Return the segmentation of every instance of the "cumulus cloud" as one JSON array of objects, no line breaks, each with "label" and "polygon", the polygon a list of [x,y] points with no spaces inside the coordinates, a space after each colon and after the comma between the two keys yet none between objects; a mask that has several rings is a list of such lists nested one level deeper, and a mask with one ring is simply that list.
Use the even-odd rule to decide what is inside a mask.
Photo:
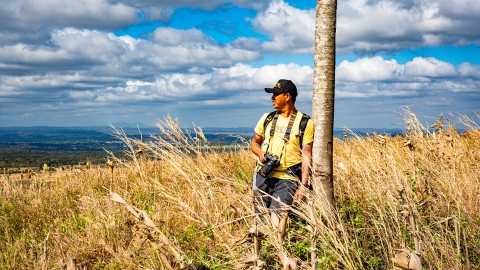
[{"label": "cumulus cloud", "polygon": [[11,44],[17,42],[28,43],[43,43],[48,42],[48,33],[46,29],[53,28],[66,28],[70,27],[79,28],[102,29],[114,29],[123,28],[131,24],[140,22],[137,16],[138,10],[130,6],[125,5],[121,3],[112,3],[107,1],[87,0],[47,0],[43,1],[27,0],[20,0],[16,1],[7,1],[3,3],[0,8],[0,45]]},{"label": "cumulus cloud", "polygon": [[451,64],[446,62],[440,61],[436,59],[431,57],[427,58],[419,57],[415,57],[413,60],[405,64],[405,75],[410,76],[433,77],[447,77],[456,75],[455,67]]},{"label": "cumulus cloud", "polygon": [[[202,112],[224,110],[231,112],[247,108],[259,113],[270,108],[269,96],[262,89],[266,87],[270,87],[280,78],[293,79],[300,92],[298,107],[307,112],[311,99],[313,67],[291,63],[256,67],[240,63],[229,67],[212,68],[207,72],[193,74],[174,72],[154,75],[140,79],[131,78],[123,81],[116,77],[91,78],[80,73],[69,75],[55,74],[17,77],[13,76],[1,76],[0,93],[0,101],[9,100],[11,105],[22,101],[26,95],[30,95],[36,102],[30,102],[29,108],[20,109],[7,104],[0,111],[10,113],[29,114],[29,118],[34,119],[49,111],[48,105],[64,113],[86,116],[88,111],[106,117],[112,117],[111,112],[116,111],[116,117],[131,118],[143,113],[152,117],[159,117],[168,113],[202,125],[203,119],[191,114],[183,115],[182,110],[190,111],[201,110]],[[475,65],[465,64],[458,67],[455,72],[463,75],[452,78],[446,73],[434,73],[437,77],[431,77],[432,73],[418,73],[406,72],[408,65],[423,63],[418,59],[402,65],[393,60],[386,60],[378,57],[360,59],[352,62],[342,62],[337,69],[336,95],[338,104],[338,114],[341,115],[363,106],[369,106],[373,109],[385,108],[386,104],[393,110],[408,103],[413,108],[427,105],[440,107],[440,99],[445,108],[449,108],[459,102],[460,97],[454,93],[468,93],[479,96],[480,79],[472,79],[472,75],[480,68]],[[462,105],[469,108],[473,106],[471,101]],[[428,62],[437,62],[430,59],[422,59]],[[357,117],[344,115],[348,119]],[[101,109],[109,107],[108,112]],[[351,105],[344,107],[345,102]],[[99,121],[105,118],[99,118],[94,121]],[[446,77],[437,76],[442,74]]]},{"label": "cumulus cloud", "polygon": [[[39,96],[61,97],[57,102],[88,102],[104,104],[133,101],[156,101],[175,102],[199,100],[239,100],[246,96],[264,96],[263,88],[272,86],[280,78],[292,79],[303,94],[301,98],[307,101],[312,89],[313,67],[291,63],[289,64],[266,65],[258,68],[239,63],[229,67],[212,68],[208,71],[194,74],[175,72],[153,75],[139,79],[132,77],[125,81],[120,78],[107,76],[91,78],[88,73],[78,72],[70,75],[53,73],[41,76],[37,75],[17,77],[13,76],[2,76],[0,89],[4,98],[15,98],[18,93],[31,91]],[[337,67],[337,98],[411,97],[424,95],[424,92],[471,92],[480,89],[480,79],[472,79],[472,75],[477,75],[479,67],[475,65],[465,64],[455,68],[444,62],[430,58],[417,58],[405,64],[399,64],[394,60],[386,60],[380,57],[358,59],[352,62],[344,61]],[[453,73],[461,76],[452,77]],[[34,91],[43,89],[47,92]]]},{"label": "cumulus cloud", "polygon": [[338,5],[337,30],[337,47],[339,52],[343,53],[351,51],[365,52],[394,51],[410,48],[417,48],[425,46],[479,44],[480,28],[475,26],[480,24],[480,2],[473,0],[454,0],[450,1],[442,0],[414,0],[404,1],[382,0],[371,1],[361,0],[341,0]]},{"label": "cumulus cloud", "polygon": [[116,76],[121,77],[126,75],[134,77],[139,76],[150,76],[155,73],[186,70],[196,67],[221,67],[230,66],[240,61],[252,61],[260,58],[260,53],[218,44],[198,30],[181,30],[170,28],[158,29],[154,32],[152,40],[134,39],[128,36],[118,37],[112,34],[96,30],[80,30],[69,28],[52,32],[52,46],[38,45],[18,44],[0,47],[0,71],[12,73],[16,72],[23,75],[50,72],[80,71],[89,73],[93,76]]},{"label": "cumulus cloud", "polygon": [[394,82],[399,81],[403,82],[413,80],[422,82],[430,82],[430,78],[439,78],[448,79],[460,73],[466,77],[470,76],[475,73],[479,66],[473,66],[469,64],[464,64],[456,68],[451,64],[431,57],[424,58],[422,57],[416,57],[411,61],[404,64],[398,64],[396,60],[386,60],[379,56],[369,58],[364,58],[358,59],[352,62],[346,60],[340,63],[336,70],[336,78],[340,81],[365,82],[370,81],[389,81]]},{"label": "cumulus cloud", "polygon": [[357,81],[355,82],[364,81],[391,81],[399,79],[404,70],[404,66],[398,64],[395,59],[391,60],[385,60],[381,57],[377,57],[369,58],[363,58],[359,59],[354,62],[344,61],[340,63],[336,70],[336,79],[344,81]]},{"label": "cumulus cloud", "polygon": [[206,35],[201,31],[197,29],[179,30],[174,28],[166,27],[161,27],[163,28],[158,28],[153,32],[152,36],[152,40],[161,45],[172,46],[179,46],[185,44],[214,44],[215,42],[214,40]]},{"label": "cumulus cloud", "polygon": [[[407,49],[414,49],[426,46],[438,46],[463,45],[475,43],[480,45],[480,28],[476,27],[480,24],[480,2],[473,0],[456,0],[452,1],[438,0],[413,0],[405,1],[383,0],[339,0],[337,11],[337,52],[342,53],[354,52],[361,53],[391,52]],[[266,35],[271,39],[262,43],[262,48],[265,52],[275,54],[304,53],[313,53],[313,47],[316,15],[315,9],[305,10],[297,9],[282,1],[273,0],[267,8],[250,21],[256,30]]]},{"label": "cumulus cloud", "polygon": [[[0,45],[11,45],[16,43],[31,44],[44,44],[50,42],[50,29],[60,29],[67,28],[107,30],[122,29],[131,24],[139,23],[142,19],[167,23],[176,8],[186,6],[208,10],[221,7],[227,9],[233,6],[256,9],[258,13],[255,18],[249,19],[255,29],[270,38],[260,44],[262,51],[273,54],[313,53],[315,18],[315,9],[301,10],[293,7],[281,0],[267,1],[248,1],[242,0],[232,1],[227,6],[222,0],[193,2],[189,0],[172,1],[168,0],[160,1],[143,0],[137,1],[126,0],[122,1],[70,0],[65,1],[55,0],[40,1],[26,0],[5,2],[0,8]],[[425,46],[479,44],[480,26],[480,3],[475,0],[433,0],[429,1],[423,0],[395,1],[391,0],[339,0],[338,5],[337,32],[337,49],[341,54],[352,51],[374,53],[380,51],[396,51],[408,48],[417,48]],[[234,46],[252,46],[256,42],[241,43],[249,38],[240,37]],[[225,31],[231,31],[232,25],[222,26]]]},{"label": "cumulus cloud", "polygon": [[231,5],[225,5],[224,1],[220,0],[207,1],[171,0],[154,1],[148,0],[122,0],[118,1],[98,0],[47,0],[43,1],[29,0],[5,1],[0,7],[0,45],[11,45],[16,43],[39,44],[49,42],[49,29],[75,28],[82,29],[117,30],[138,23],[142,20],[151,21],[159,21],[167,23],[176,8],[187,6],[208,10],[212,10],[219,7],[228,9],[233,5],[245,8],[252,8],[258,10],[264,10],[268,5],[268,0],[255,1],[237,0],[230,1]]},{"label": "cumulus cloud", "polygon": [[315,22],[315,10],[301,10],[293,7],[282,1],[271,1],[269,8],[256,16],[251,22],[259,31],[264,33],[270,37],[271,41],[264,42],[262,47],[264,51],[275,54],[282,53],[308,53],[313,51],[314,32]]},{"label": "cumulus cloud", "polygon": [[[479,66],[465,63],[456,68],[451,64],[432,58],[417,57],[403,65],[394,60],[386,60],[381,57],[374,57],[370,58],[362,58],[352,62],[344,60],[336,69],[336,97],[342,99],[364,99],[370,103],[369,99],[388,98],[396,98],[400,103],[402,99],[408,100],[408,104],[420,104],[420,100],[431,102],[440,98],[451,101],[450,105],[453,106],[453,100],[459,99],[458,93],[467,94],[471,93],[480,96],[480,81],[478,76]],[[472,107],[478,97],[473,97],[471,101],[466,101],[465,106]]]},{"label": "cumulus cloud", "polygon": [[469,63],[462,63],[458,68],[458,72],[463,76],[469,78],[480,80],[480,65],[473,65]]},{"label": "cumulus cloud", "polygon": [[230,45],[234,48],[239,48],[252,51],[261,51],[261,43],[259,39],[255,38],[253,38],[239,37],[239,38],[230,43]]},{"label": "cumulus cloud", "polygon": [[233,96],[238,97],[246,94],[261,95],[265,95],[263,88],[270,87],[280,78],[291,78],[296,84],[300,91],[311,91],[313,69],[308,66],[301,66],[292,63],[290,64],[281,64],[274,66],[264,66],[259,68],[255,68],[249,65],[239,64],[226,68],[213,68],[210,73],[198,74],[192,74],[174,73],[165,75],[157,76],[151,81],[129,81],[124,85],[116,87],[111,87],[104,91],[100,89],[95,92],[99,93],[94,98],[104,101],[110,98],[129,100],[137,100],[141,99],[150,100],[174,100],[178,101],[183,100],[187,101],[196,100],[210,100],[213,98],[222,100]]},{"label": "cumulus cloud", "polygon": [[229,5],[223,0],[196,1],[188,0],[159,0],[161,1],[153,0],[115,0],[114,2],[118,3],[122,3],[126,5],[136,6],[142,9],[145,9],[145,7],[157,6],[171,8],[188,6],[194,8],[198,8],[206,10],[212,10],[219,7],[222,8],[230,8],[229,4],[243,8],[252,8],[256,10],[263,10],[268,6],[269,0],[259,0],[255,1],[245,0],[234,0],[228,1]]}]

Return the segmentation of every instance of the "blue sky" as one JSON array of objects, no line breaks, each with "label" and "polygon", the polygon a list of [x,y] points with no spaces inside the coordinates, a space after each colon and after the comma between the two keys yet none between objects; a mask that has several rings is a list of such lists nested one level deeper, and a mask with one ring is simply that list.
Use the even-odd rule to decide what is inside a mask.
[{"label": "blue sky", "polygon": [[[313,54],[316,1],[257,1],[235,0],[228,2],[217,0],[208,1],[170,0],[50,0],[46,2],[32,0],[0,1],[0,126],[84,126],[123,122],[151,124],[168,115],[178,118],[183,126],[222,127],[253,127],[263,113],[272,111],[270,97],[263,89],[274,85],[278,79],[291,79],[298,87],[300,94],[296,105],[298,109],[310,114],[313,76]],[[480,2],[476,0],[338,0],[337,35],[335,127],[404,128],[403,119],[396,113],[408,108],[425,124],[431,124],[441,114],[466,115],[480,123],[476,115],[480,112]]]}]

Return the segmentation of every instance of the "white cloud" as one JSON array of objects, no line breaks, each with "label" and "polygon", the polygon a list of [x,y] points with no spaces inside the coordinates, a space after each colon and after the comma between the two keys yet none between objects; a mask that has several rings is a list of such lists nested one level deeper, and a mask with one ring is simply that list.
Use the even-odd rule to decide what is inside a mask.
[{"label": "white cloud", "polygon": [[478,80],[480,80],[480,65],[473,65],[469,63],[463,63],[458,67],[458,71],[462,76],[467,77],[469,77]]},{"label": "white cloud", "polygon": [[453,18],[451,19],[466,20],[478,20],[478,14],[480,14],[480,2],[476,0],[437,0],[439,7],[439,11],[446,16]]},{"label": "white cloud", "polygon": [[441,61],[431,57],[425,58],[419,57],[415,57],[413,60],[405,64],[405,75],[414,77],[418,76],[423,77],[447,77],[456,75],[455,67],[451,64],[446,62]]},{"label": "white cloud", "polygon": [[[26,43],[41,43],[48,39],[48,35],[43,32],[45,28],[79,28],[111,30],[124,28],[132,24],[140,22],[139,15],[147,20],[167,22],[176,8],[188,6],[208,10],[212,10],[218,7],[229,8],[222,0],[197,1],[185,0],[164,0],[160,1],[142,0],[46,0],[39,1],[35,0],[16,0],[14,1],[3,1],[0,7],[0,44],[13,44],[17,42]],[[257,10],[263,10],[268,4],[268,0],[253,1],[239,0],[232,0],[231,4],[245,8],[253,8]]]},{"label": "white cloud", "polygon": [[292,79],[299,89],[299,91],[310,91],[312,86],[312,79],[313,71],[311,67],[307,66],[301,66],[292,63],[287,65],[281,64],[274,66],[265,66],[260,68],[256,68],[246,65],[240,64],[227,68],[214,68],[211,72],[203,74],[192,74],[174,73],[155,77],[152,81],[130,80],[121,86],[101,88],[82,92],[76,91],[70,92],[69,96],[79,101],[92,99],[103,102],[111,102],[133,100],[143,100],[158,101],[165,100],[185,101],[202,99],[203,100],[211,100],[213,96],[225,100],[232,96],[241,96],[245,93],[251,93],[257,95],[265,96],[264,88],[272,86],[279,79],[283,78]]},{"label": "white cloud", "polygon": [[[168,8],[183,7],[188,6],[194,8],[198,8],[203,9],[209,11],[214,9],[218,7],[225,8],[229,7],[224,0],[195,1],[189,0],[163,0],[159,1],[151,0],[116,0],[115,2],[119,3],[123,3],[127,5],[137,6],[137,7],[145,9],[146,7],[150,7],[154,5],[159,6],[163,8]],[[227,2],[232,4],[232,5],[244,8],[252,8],[256,10],[263,10],[268,4],[269,0],[259,0],[255,1],[247,0],[232,0]]]},{"label": "white cloud", "polygon": [[300,66],[291,62],[290,64],[279,64],[274,66],[268,65],[261,67],[252,78],[256,83],[263,86],[263,88],[268,87],[273,87],[278,80],[279,79],[290,79],[296,84],[297,88],[306,88],[311,89],[313,81],[313,69],[309,66]]},{"label": "white cloud", "polygon": [[343,53],[351,51],[369,52],[390,51],[422,47],[428,45],[432,46],[441,45],[461,45],[473,43],[480,43],[480,28],[476,27],[480,24],[480,19],[478,15],[480,11],[480,2],[473,0],[456,0],[452,1],[440,0],[418,0],[404,1],[382,0],[375,1],[359,0],[345,0],[338,3],[337,26],[337,44],[338,52]]},{"label": "white cloud", "polygon": [[282,1],[275,0],[271,2],[267,10],[259,14],[252,20],[252,24],[260,31],[268,35],[273,40],[263,43],[263,48],[266,52],[275,53],[308,53],[313,51],[314,32],[315,22],[315,10],[301,10],[293,7]]},{"label": "white cloud", "polygon": [[174,11],[174,9],[170,7],[160,6],[149,6],[142,8],[142,10],[146,18],[153,21],[158,21],[167,22],[170,18]]},{"label": "white cloud", "polygon": [[119,3],[112,3],[108,1],[100,0],[44,0],[40,1],[32,0],[19,0],[15,1],[3,1],[0,10],[0,23],[3,31],[16,30],[14,31],[22,30],[28,32],[35,32],[44,27],[58,27],[62,28],[67,27],[107,29],[121,28],[139,21],[137,17],[138,9]]},{"label": "white cloud", "polygon": [[[139,16],[146,20],[168,22],[175,9],[181,7],[189,6],[193,8],[201,8],[207,10],[212,10],[218,7],[231,8],[221,0],[204,1],[174,0],[153,1],[149,0],[64,0],[47,0],[43,1],[31,0],[17,0],[15,1],[4,1],[0,7],[0,45],[11,45],[17,43],[37,44],[47,42],[50,36],[47,29],[60,29],[67,28],[113,30],[122,29],[130,25],[142,22]],[[241,7],[262,10],[268,5],[268,0],[253,1],[239,0],[229,1],[234,5]]]},{"label": "white cloud", "polygon": [[152,40],[161,45],[170,46],[179,46],[187,44],[215,44],[214,40],[206,35],[201,31],[197,29],[181,30],[169,27],[162,27],[155,30],[152,35]]},{"label": "white cloud", "polygon": [[336,70],[336,79],[342,81],[385,81],[396,80],[400,79],[400,77],[404,70],[404,66],[398,64],[396,60],[385,60],[381,57],[376,56],[378,57],[357,59],[355,62],[344,61],[340,63]]},{"label": "white cloud", "polygon": [[[338,2],[337,15],[337,53],[347,53],[352,51],[373,53],[381,51],[387,52],[418,48],[426,46],[480,44],[480,28],[476,27],[480,24],[480,2],[473,0],[456,0],[452,2],[444,0],[413,0],[405,1],[383,0],[342,0]],[[272,40],[262,43],[263,51],[274,54],[312,53],[314,39],[316,14],[315,9],[307,10],[297,9],[280,0],[273,0],[265,11],[261,12],[251,21],[258,31],[267,35]]]},{"label": "white cloud", "polygon": [[[399,64],[394,60],[386,60],[381,57],[373,57],[371,58],[363,58],[352,62],[344,61],[337,67],[336,76],[336,98],[376,98],[385,97],[409,98],[417,97],[420,101],[424,96],[435,95],[439,97],[451,96],[455,93],[475,93],[480,94],[479,66],[472,65],[464,63],[457,68],[450,64],[433,58],[427,58],[417,57],[410,61],[404,64]],[[474,102],[475,98],[468,102]],[[437,98],[429,98],[430,101]]]},{"label": "white cloud", "polygon": [[70,97],[77,100],[91,100],[93,99],[98,95],[94,92],[96,91],[70,91],[69,94]]},{"label": "white cloud", "polygon": [[[239,97],[245,95],[264,96],[264,87],[271,87],[279,79],[292,79],[301,93],[301,98],[307,100],[312,88],[313,70],[310,66],[301,66],[290,62],[290,64],[267,65],[257,68],[243,64],[238,64],[224,68],[214,68],[201,73],[193,74],[174,72],[161,75],[154,75],[141,79],[116,77],[112,76],[94,77],[88,72],[78,72],[70,74],[49,73],[45,75],[19,76],[0,76],[3,96],[14,99],[19,93],[28,91],[32,95],[56,99],[60,102],[81,102],[86,101],[101,102],[101,104],[134,101],[153,101],[228,100],[232,97]],[[358,59],[353,62],[344,61],[337,67],[337,98],[358,98],[415,96],[425,91],[460,92],[471,92],[480,89],[478,74],[479,66],[464,64],[456,69],[447,63],[431,58],[417,58],[403,65],[393,60],[386,60],[380,57]],[[460,77],[451,77],[458,73]]]},{"label": "white cloud", "polygon": [[[197,30],[178,30],[170,28],[158,28],[152,40],[133,39],[127,36],[119,37],[112,34],[96,30],[81,30],[70,28],[53,31],[51,39],[55,46],[40,45],[36,46],[24,44],[19,44],[0,47],[0,69],[31,74],[48,72],[59,73],[71,71],[79,71],[89,73],[95,77],[100,76],[116,76],[123,81],[123,76],[151,76],[160,72],[185,70],[197,67],[227,67],[241,61],[253,61],[259,59],[261,55],[256,51],[252,51],[216,44],[213,40]],[[46,71],[39,71],[43,67]]]},{"label": "white cloud", "polygon": [[[420,57],[416,57],[411,61],[404,64],[398,64],[396,60],[386,60],[381,57],[377,56],[370,58],[362,58],[352,62],[346,60],[341,62],[337,68],[336,73],[336,79],[339,81],[366,82],[376,81],[405,82],[412,81],[429,83],[431,78],[449,78],[457,75],[457,70],[452,64],[430,57],[426,58]],[[463,65],[458,68],[468,77],[476,71],[471,66]]]}]

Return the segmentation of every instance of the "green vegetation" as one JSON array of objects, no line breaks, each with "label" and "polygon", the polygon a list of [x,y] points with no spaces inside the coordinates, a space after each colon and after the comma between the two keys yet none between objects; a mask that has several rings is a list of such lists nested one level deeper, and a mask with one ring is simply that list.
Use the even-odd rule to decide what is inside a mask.
[{"label": "green vegetation", "polygon": [[[158,125],[162,135],[148,142],[129,138],[119,130],[115,131],[118,139],[123,141],[128,152],[125,157],[109,156],[111,165],[60,171],[39,171],[21,184],[18,174],[4,174],[0,179],[0,269],[53,269],[73,258],[88,269],[165,269],[169,263],[175,270],[186,264],[201,264],[213,269],[232,269],[255,251],[252,241],[240,241],[254,224],[249,189],[255,157],[244,147],[226,151],[210,146],[201,130],[184,134],[175,120],[168,119]],[[334,149],[336,209],[327,209],[322,197],[308,194],[308,200],[298,204],[289,221],[289,232],[283,245],[279,243],[276,232],[268,221],[258,222],[259,230],[267,236],[260,246],[259,259],[267,263],[266,269],[280,269],[282,253],[295,260],[299,269],[311,269],[310,261],[315,255],[317,269],[394,269],[392,259],[401,247],[419,251],[424,269],[480,269],[480,215],[479,211],[480,161],[480,129],[471,120],[460,117],[456,119],[470,129],[461,135],[454,127],[439,121],[434,133],[419,124],[413,114],[405,113],[409,133],[394,137],[375,134],[369,137],[361,137],[351,134],[344,140],[335,140]],[[135,210],[129,211],[126,206],[111,199],[110,191],[118,193]],[[137,219],[132,213],[143,209],[157,227],[148,226],[143,214]],[[177,257],[172,250],[181,251]]]},{"label": "green vegetation", "polygon": [[[46,164],[50,167],[60,167],[66,165],[75,165],[88,162],[92,164],[103,164],[106,162],[107,156],[104,152],[82,152],[60,151],[39,151],[33,150],[29,151],[25,150],[0,150],[0,168],[11,168],[13,169],[18,168],[13,172],[21,172],[20,168],[30,167],[41,168]],[[115,153],[120,157],[121,153]]]}]

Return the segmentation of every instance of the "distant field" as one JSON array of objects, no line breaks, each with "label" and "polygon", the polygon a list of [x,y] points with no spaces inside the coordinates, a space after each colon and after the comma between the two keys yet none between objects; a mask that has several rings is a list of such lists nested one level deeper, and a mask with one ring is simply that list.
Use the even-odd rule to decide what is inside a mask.
[{"label": "distant field", "polygon": [[107,152],[83,152],[59,151],[15,150],[1,150],[0,161],[0,168],[6,168],[13,173],[17,173],[25,171],[22,167],[26,167],[40,169],[46,164],[50,167],[58,167],[66,165],[73,165],[84,164],[89,161],[92,164],[105,164],[107,157]]},{"label": "distant field", "polygon": [[[50,167],[57,167],[67,165],[75,165],[88,162],[92,164],[104,164],[107,157],[106,150],[113,152],[119,157],[126,147],[121,141],[111,134],[112,128],[108,126],[98,127],[41,127],[0,127],[0,168],[5,168],[12,172],[20,172],[22,167],[32,167],[40,169],[46,164]],[[219,150],[232,150],[248,147],[248,142],[253,132],[253,128],[204,128],[203,132],[206,138],[211,144],[210,146],[203,146],[199,149],[206,149],[212,147]],[[156,128],[146,128],[140,129],[131,127],[122,129],[129,137],[146,141],[151,140],[151,136],[157,136],[160,131]],[[361,137],[376,132],[380,134],[388,134],[393,135],[403,132],[399,129],[357,129],[353,131]],[[336,129],[334,133],[336,137],[343,138],[343,129]],[[194,134],[193,130],[185,129],[186,134]]]},{"label": "distant field", "polygon": [[[41,169],[46,164],[50,167],[58,167],[68,165],[76,165],[88,162],[92,164],[105,164],[108,155],[106,150],[113,152],[117,156],[122,156],[122,153],[125,149],[125,145],[111,134],[111,127],[0,127],[0,168],[4,168],[13,173],[23,172],[25,167]],[[217,129],[208,129],[206,136],[211,143],[212,141],[212,147],[221,147],[223,149],[238,148],[242,143],[238,141],[238,136],[246,135],[247,131],[241,128],[231,129],[215,128]],[[125,128],[124,131],[130,137],[139,139],[141,138],[145,141],[151,140],[151,135],[158,135],[158,129],[154,128],[146,128],[139,130],[136,128]]]}]

